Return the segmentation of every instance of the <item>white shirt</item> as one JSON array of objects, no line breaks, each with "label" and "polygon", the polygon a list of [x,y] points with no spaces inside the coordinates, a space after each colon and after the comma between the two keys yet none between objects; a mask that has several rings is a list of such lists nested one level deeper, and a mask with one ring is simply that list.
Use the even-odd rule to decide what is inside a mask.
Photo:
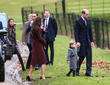
[{"label": "white shirt", "polygon": [[47,27],[49,22],[49,17],[47,18],[45,18],[45,26],[46,28],[46,24],[47,22]]},{"label": "white shirt", "polygon": [[85,24],[86,25],[87,25],[87,21],[85,20],[83,16],[80,17],[84,20]]}]

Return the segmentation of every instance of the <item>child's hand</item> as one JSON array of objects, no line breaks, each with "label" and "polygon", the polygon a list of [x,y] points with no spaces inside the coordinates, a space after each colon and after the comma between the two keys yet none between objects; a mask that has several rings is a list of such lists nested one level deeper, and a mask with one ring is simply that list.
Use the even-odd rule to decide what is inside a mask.
[{"label": "child's hand", "polygon": [[71,61],[67,61],[68,65],[70,62]]}]

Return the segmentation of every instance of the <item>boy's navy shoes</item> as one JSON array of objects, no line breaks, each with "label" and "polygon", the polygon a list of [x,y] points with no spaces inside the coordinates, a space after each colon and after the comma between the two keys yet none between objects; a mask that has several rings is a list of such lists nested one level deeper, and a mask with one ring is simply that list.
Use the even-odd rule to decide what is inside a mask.
[{"label": "boy's navy shoes", "polygon": [[76,75],[76,71],[73,70],[73,77],[77,76]]},{"label": "boy's navy shoes", "polygon": [[70,76],[70,74],[66,74],[66,76]]}]

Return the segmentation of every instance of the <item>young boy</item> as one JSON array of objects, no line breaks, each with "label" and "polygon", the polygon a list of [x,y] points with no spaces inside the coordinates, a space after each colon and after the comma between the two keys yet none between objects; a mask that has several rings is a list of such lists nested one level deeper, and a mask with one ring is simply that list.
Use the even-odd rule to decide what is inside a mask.
[{"label": "young boy", "polygon": [[74,47],[76,47],[76,43],[72,40],[69,42],[69,46],[67,58],[67,63],[69,64],[69,68],[70,70],[67,74],[67,76],[70,76],[71,72],[73,72],[73,76],[74,78],[76,74],[77,62],[77,49]]}]

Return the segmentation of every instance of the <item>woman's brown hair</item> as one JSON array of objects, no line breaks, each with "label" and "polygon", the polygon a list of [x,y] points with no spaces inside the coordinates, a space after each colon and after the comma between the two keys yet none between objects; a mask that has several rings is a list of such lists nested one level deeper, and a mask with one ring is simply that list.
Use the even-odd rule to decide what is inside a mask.
[{"label": "woman's brown hair", "polygon": [[32,25],[31,32],[32,37],[34,33],[34,32],[40,28],[41,26],[41,18],[39,17],[37,17],[34,21]]},{"label": "woman's brown hair", "polygon": [[[12,26],[11,27],[10,22],[11,20],[15,21],[13,20],[15,19],[12,18],[8,19],[8,25],[7,29],[9,30]],[[14,30],[15,30],[14,24],[13,26]]]},{"label": "woman's brown hair", "polygon": [[36,29],[36,26],[40,27],[41,25],[41,18],[38,16],[35,20],[32,25],[32,30]]}]

